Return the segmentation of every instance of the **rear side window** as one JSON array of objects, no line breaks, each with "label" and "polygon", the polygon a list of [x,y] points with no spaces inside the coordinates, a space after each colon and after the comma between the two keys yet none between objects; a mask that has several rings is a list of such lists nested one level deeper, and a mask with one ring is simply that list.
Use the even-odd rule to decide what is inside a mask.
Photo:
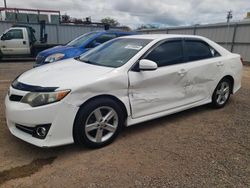
[{"label": "rear side window", "polygon": [[182,42],[181,40],[177,40],[175,41],[169,41],[162,44],[161,44],[151,51],[145,58],[146,59],[153,61],[157,63],[158,67],[161,67],[175,64],[182,63],[183,61],[183,55]]},{"label": "rear side window", "polygon": [[186,40],[185,43],[187,55],[189,61],[193,61],[205,59],[214,57],[211,51],[211,49],[209,45],[202,41],[190,40]]}]

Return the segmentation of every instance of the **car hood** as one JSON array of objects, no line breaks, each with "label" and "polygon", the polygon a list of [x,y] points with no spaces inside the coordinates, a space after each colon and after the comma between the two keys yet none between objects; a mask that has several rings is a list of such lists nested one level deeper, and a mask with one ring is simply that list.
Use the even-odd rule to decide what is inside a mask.
[{"label": "car hood", "polygon": [[78,88],[82,86],[88,85],[102,78],[114,69],[114,68],[100,66],[89,64],[73,59],[69,59],[57,62],[32,69],[26,72],[19,76],[17,81],[28,85],[44,87],[59,87],[59,89],[73,89]]},{"label": "car hood", "polygon": [[64,45],[66,46],[56,46],[52,48],[50,48],[39,53],[39,56],[47,57],[47,56],[58,53],[62,53],[66,55],[68,57],[76,57],[74,56],[79,55],[85,51],[86,50],[75,47],[71,46],[70,46]]}]

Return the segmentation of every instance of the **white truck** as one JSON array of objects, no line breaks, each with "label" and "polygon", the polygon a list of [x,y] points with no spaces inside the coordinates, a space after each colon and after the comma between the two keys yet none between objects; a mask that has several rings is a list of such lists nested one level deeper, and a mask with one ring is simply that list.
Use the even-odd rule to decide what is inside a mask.
[{"label": "white truck", "polygon": [[50,48],[59,44],[47,44],[47,34],[45,34],[45,24],[41,24],[40,27],[40,42],[37,42],[35,35],[34,36],[35,31],[32,27],[23,25],[15,25],[5,31],[0,37],[0,60],[4,58],[34,57],[41,51],[46,50],[44,49]]}]

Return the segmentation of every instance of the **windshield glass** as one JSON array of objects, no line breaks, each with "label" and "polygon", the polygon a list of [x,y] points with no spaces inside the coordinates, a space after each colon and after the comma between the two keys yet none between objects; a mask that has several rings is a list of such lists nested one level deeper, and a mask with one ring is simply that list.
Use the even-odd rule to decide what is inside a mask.
[{"label": "windshield glass", "polygon": [[89,33],[82,35],[79,37],[73,40],[66,45],[68,46],[78,47],[82,46],[83,43],[87,40],[91,38],[97,34],[97,32],[93,32]]},{"label": "windshield glass", "polygon": [[96,48],[82,55],[79,59],[81,61],[92,64],[97,65],[111,67],[115,67],[113,68],[119,67],[123,65],[142,49],[142,48],[148,44],[152,40],[144,39],[123,38],[119,38],[112,40],[103,44]]}]

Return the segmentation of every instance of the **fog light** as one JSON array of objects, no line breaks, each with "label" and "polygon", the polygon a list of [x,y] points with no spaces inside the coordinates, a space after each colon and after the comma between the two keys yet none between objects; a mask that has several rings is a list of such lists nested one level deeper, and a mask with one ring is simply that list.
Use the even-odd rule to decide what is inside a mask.
[{"label": "fog light", "polygon": [[33,136],[37,138],[44,139],[46,137],[50,127],[50,124],[45,124],[47,125],[38,125],[35,129],[34,134],[33,132]]},{"label": "fog light", "polygon": [[46,128],[42,127],[38,127],[36,130],[36,134],[40,137],[44,137],[45,136],[47,132]]}]

